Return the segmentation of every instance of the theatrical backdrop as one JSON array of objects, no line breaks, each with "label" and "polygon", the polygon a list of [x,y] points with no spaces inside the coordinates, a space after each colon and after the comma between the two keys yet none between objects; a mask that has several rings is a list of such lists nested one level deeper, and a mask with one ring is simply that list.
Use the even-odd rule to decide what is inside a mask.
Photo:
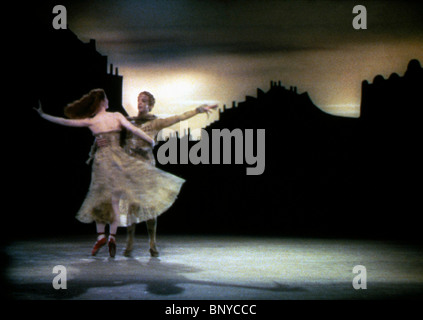
[{"label": "theatrical backdrop", "polygon": [[[245,137],[246,130],[252,129],[257,143],[257,130],[265,129],[265,171],[259,175],[246,175],[246,168],[255,166],[244,162],[235,164],[235,138],[232,139],[232,160],[230,164],[157,164],[160,168],[186,179],[179,197],[172,207],[159,218],[158,234],[227,234],[317,237],[396,239],[421,242],[419,222],[421,204],[422,156],[421,152],[423,93],[422,51],[419,55],[401,55],[403,68],[393,67],[383,74],[374,73],[353,83],[359,88],[357,114],[352,116],[327,112],[318,103],[309,86],[283,72],[269,72],[268,81],[245,85],[243,93],[235,90],[229,101],[219,100],[214,120],[199,126],[211,137],[214,129],[241,130]],[[86,163],[94,138],[88,129],[65,127],[50,123],[40,118],[35,109],[40,101],[46,113],[63,117],[63,107],[94,88],[103,88],[107,94],[111,111],[117,111],[127,116],[133,115],[125,104],[125,82],[129,80],[128,65],[121,56],[127,45],[122,30],[114,30],[107,1],[96,10],[105,17],[103,23],[91,32],[83,30],[84,23],[91,26],[80,3],[67,5],[67,29],[55,29],[51,23],[56,15],[48,5],[37,6],[26,27],[22,27],[16,36],[18,69],[14,86],[19,87],[13,107],[19,120],[19,127],[8,130],[7,139],[13,150],[9,157],[13,179],[7,188],[13,200],[13,210],[7,214],[11,228],[10,238],[64,235],[95,234],[95,224],[82,224],[74,218],[89,188],[92,164]],[[162,73],[172,72],[160,50],[172,51],[170,47],[159,48],[166,39],[181,50],[189,45],[194,46],[192,39],[185,42],[169,31],[168,36],[158,39],[146,28],[137,48],[145,53],[149,50],[157,56],[155,67],[163,65]],[[246,41],[231,52],[242,56],[241,47],[245,45],[252,55],[260,44],[247,39],[248,29],[238,30],[238,36]],[[368,7],[368,30],[353,30],[352,24],[352,7],[347,10],[348,26],[358,39],[361,32],[372,32],[372,27],[380,31],[380,26],[372,24],[370,7]],[[186,141],[193,128],[169,137],[176,140],[178,146],[187,143],[190,149],[200,141]],[[211,42],[217,41],[212,32],[204,39],[206,49],[199,49],[191,56],[192,62],[207,49],[214,53]],[[216,20],[215,25],[229,29],[239,18],[236,13],[224,17],[227,21]],[[289,61],[292,48],[274,48]],[[236,8],[232,2],[221,1],[222,8],[227,13]],[[129,25],[128,38],[134,32],[129,16],[118,23]],[[312,72],[310,65],[302,64],[297,69],[298,73]],[[422,35],[421,23],[412,27],[416,35]],[[296,50],[304,53],[307,49],[302,40]],[[367,37],[365,41],[377,45],[378,38]],[[226,90],[223,82],[209,87]],[[199,31],[190,29],[188,23],[182,34]],[[181,114],[183,109],[166,112],[170,114]],[[211,62],[202,70],[214,70]],[[154,153],[164,144],[166,140],[155,146]],[[287,27],[284,32],[298,35]],[[229,71],[221,68],[222,78]],[[167,19],[170,8],[162,12]],[[323,67],[320,71],[323,82],[325,71]],[[235,80],[237,88],[244,85]],[[144,10],[141,14],[145,18],[148,12]],[[216,30],[216,39],[222,31]],[[252,152],[257,155],[257,145]],[[142,227],[136,232],[146,232]],[[273,69],[270,62],[266,69]]]}]

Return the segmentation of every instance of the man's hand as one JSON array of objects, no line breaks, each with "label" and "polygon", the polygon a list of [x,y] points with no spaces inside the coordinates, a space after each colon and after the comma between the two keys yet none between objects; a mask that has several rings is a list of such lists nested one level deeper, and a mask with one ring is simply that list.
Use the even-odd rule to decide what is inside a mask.
[{"label": "man's hand", "polygon": [[98,147],[105,147],[109,145],[109,143],[107,139],[105,138],[101,138],[97,137],[96,139],[96,143]]},{"label": "man's hand", "polygon": [[197,108],[197,112],[200,113],[206,113],[207,115],[208,118],[209,116],[209,115],[212,111],[218,107],[218,105],[214,105],[210,106],[206,105],[202,105],[198,107]]}]

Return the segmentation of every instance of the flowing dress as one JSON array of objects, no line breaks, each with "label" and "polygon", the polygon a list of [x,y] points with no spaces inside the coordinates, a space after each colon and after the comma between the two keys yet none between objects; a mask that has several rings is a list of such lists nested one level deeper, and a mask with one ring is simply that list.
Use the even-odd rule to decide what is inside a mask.
[{"label": "flowing dress", "polygon": [[120,131],[112,131],[98,134],[94,137],[107,140],[106,146],[98,146],[94,156],[90,186],[86,197],[75,218],[84,223],[90,223],[94,221],[101,223],[112,223],[115,217],[112,206],[112,198],[119,198],[119,226],[127,226],[155,218],[167,210],[175,201],[185,180],[162,170],[156,167],[147,161],[143,161],[126,153],[120,145]]}]

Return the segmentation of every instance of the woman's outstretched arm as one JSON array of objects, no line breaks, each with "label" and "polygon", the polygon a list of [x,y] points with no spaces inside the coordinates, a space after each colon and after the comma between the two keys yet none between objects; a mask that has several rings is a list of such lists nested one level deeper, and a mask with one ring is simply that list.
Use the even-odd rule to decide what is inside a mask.
[{"label": "woman's outstretched arm", "polygon": [[60,117],[53,116],[47,114],[42,110],[41,103],[39,103],[39,108],[34,108],[39,114],[41,117],[51,122],[62,125],[66,126],[77,127],[88,127],[92,124],[90,119],[68,119]]},{"label": "woman's outstretched arm", "polygon": [[153,139],[149,136],[143,131],[132,124],[120,113],[116,113],[118,116],[118,118],[122,126],[135,135],[139,137],[152,145],[153,148],[155,144],[155,143],[154,139]]}]

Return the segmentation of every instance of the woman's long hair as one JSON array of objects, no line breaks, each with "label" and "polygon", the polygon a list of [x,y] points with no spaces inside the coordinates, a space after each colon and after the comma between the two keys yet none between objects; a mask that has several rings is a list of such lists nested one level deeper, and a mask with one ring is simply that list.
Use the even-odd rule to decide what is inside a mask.
[{"label": "woman's long hair", "polygon": [[86,94],[79,99],[67,105],[64,110],[64,114],[71,119],[82,119],[92,117],[97,113],[100,107],[101,101],[106,100],[106,95],[104,89],[93,89],[87,94]]}]

